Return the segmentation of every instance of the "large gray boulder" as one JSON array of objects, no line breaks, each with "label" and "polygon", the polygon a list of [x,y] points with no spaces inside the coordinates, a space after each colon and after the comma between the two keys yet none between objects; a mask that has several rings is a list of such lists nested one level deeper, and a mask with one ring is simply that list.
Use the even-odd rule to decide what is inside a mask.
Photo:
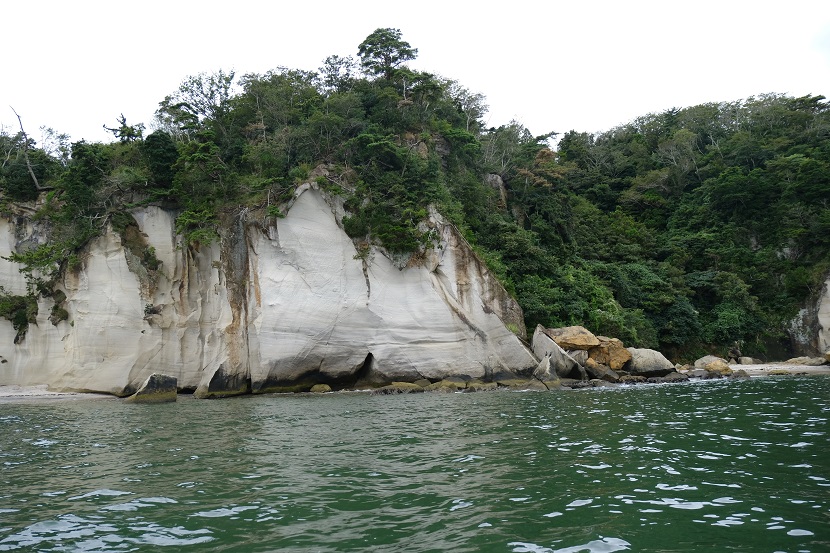
[{"label": "large gray boulder", "polygon": [[532,349],[534,354],[540,359],[549,358],[549,371],[554,373],[562,378],[579,378],[583,380],[587,379],[584,368],[578,363],[561,347],[548,335],[546,329],[540,325],[537,325],[532,341]]},{"label": "large gray boulder", "polygon": [[632,357],[625,368],[631,375],[644,377],[665,376],[675,371],[674,365],[661,353],[655,350],[642,348],[635,348],[629,347],[628,350]]},{"label": "large gray boulder", "polygon": [[162,374],[154,373],[149,376],[139,388],[137,392],[126,399],[126,401],[136,403],[158,403],[175,402],[177,398],[177,378]]}]

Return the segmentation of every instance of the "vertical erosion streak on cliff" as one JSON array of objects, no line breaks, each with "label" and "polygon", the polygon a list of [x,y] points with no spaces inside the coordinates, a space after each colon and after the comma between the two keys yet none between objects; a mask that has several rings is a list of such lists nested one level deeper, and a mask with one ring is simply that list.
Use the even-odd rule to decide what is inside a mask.
[{"label": "vertical erosion streak on cliff", "polygon": [[249,355],[249,320],[248,289],[250,280],[249,243],[247,229],[247,209],[242,209],[235,216],[221,237],[221,261],[225,278],[228,301],[232,316],[231,322],[224,330],[227,358],[218,368],[207,386],[207,390],[199,390],[197,394],[204,397],[248,393],[252,390]]},{"label": "vertical erosion streak on cliff", "polygon": [[825,278],[823,285],[818,292],[808,297],[799,313],[789,323],[787,330],[789,335],[792,352],[799,356],[823,356],[830,348],[830,273]]},{"label": "vertical erosion streak on cliff", "polygon": [[820,355],[830,350],[830,274],[827,274],[816,308],[817,314],[817,346],[818,354]]},{"label": "vertical erosion streak on cliff", "polygon": [[493,313],[503,324],[514,328],[514,332],[522,339],[527,339],[523,313],[516,300],[512,298],[495,276],[489,270],[484,262],[478,257],[459,231],[450,225],[445,225],[443,235],[448,248],[453,250],[455,257],[455,277],[457,284],[456,294],[459,302],[465,309],[470,310],[474,309],[473,301],[479,301],[481,309],[486,313]]},{"label": "vertical erosion streak on cliff", "polygon": [[369,276],[368,268],[369,260],[364,257],[361,261],[362,266],[362,270],[364,277],[366,288],[366,294],[367,304],[371,299],[371,284]]}]

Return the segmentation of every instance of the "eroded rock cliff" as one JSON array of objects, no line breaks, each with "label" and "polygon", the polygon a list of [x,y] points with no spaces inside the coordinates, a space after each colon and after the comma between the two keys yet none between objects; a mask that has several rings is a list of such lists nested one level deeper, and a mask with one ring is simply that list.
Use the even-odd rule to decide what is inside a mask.
[{"label": "eroded rock cliff", "polygon": [[[176,378],[180,388],[204,397],[254,392],[305,390],[318,383],[346,387],[460,375],[485,379],[496,370],[530,371],[539,363],[516,335],[524,335],[521,309],[483,265],[453,227],[433,213],[431,221],[437,236],[435,247],[407,261],[392,260],[379,249],[359,251],[338,223],[339,205],[311,184],[302,186],[286,216],[266,224],[241,211],[223,224],[218,242],[198,248],[185,245],[175,232],[174,214],[157,207],[142,208],[132,212],[143,240],[160,264],[148,271],[120,236],[110,230],[87,246],[78,269],[66,271],[55,287],[66,296],[61,305],[69,315],[54,324],[48,318],[56,299],[40,297],[37,320],[17,343],[11,322],[0,318],[0,384],[47,385],[55,389],[130,394],[152,373],[160,372]],[[24,216],[0,221],[0,257],[42,239],[39,229]],[[26,283],[16,264],[1,260],[0,275],[7,293],[26,294]]]},{"label": "eroded rock cliff", "polygon": [[828,274],[822,287],[818,294],[808,302],[791,323],[789,330],[793,350],[797,355],[808,356],[821,356],[826,352],[830,351],[830,274]]}]

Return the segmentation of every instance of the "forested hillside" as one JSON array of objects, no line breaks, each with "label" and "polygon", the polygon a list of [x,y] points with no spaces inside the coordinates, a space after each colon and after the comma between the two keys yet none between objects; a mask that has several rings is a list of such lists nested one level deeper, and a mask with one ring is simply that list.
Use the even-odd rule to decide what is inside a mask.
[{"label": "forested hillside", "polygon": [[[51,293],[54,277],[79,265],[81,248],[109,224],[127,239],[135,226],[128,209],[147,202],[178,210],[177,227],[193,248],[218,238],[216,227],[240,209],[259,210],[267,217],[281,217],[296,186],[312,178],[330,193],[345,197],[344,228],[363,252],[373,243],[398,256],[416,252],[432,243],[430,234],[420,224],[432,204],[458,227],[523,307],[528,327],[578,324],[638,347],[657,347],[687,358],[706,350],[719,351],[740,340],[746,353],[763,356],[772,345],[786,343],[785,326],[805,301],[817,294],[830,268],[830,109],[823,96],[790,97],[768,94],[729,103],[712,103],[645,116],[599,135],[574,131],[534,136],[517,121],[497,128],[484,128],[485,98],[454,81],[405,66],[418,54],[395,29],[378,29],[359,46],[357,58],[332,55],[316,71],[278,68],[263,74],[236,75],[221,71],[191,76],[159,104],[156,120],[146,126],[114,118],[112,143],[69,142],[69,138],[47,129],[39,144],[22,129],[2,129],[0,144],[2,211],[10,215],[26,205],[34,216],[52,222],[49,243],[11,256],[32,274],[30,298],[0,293],[0,314],[23,327],[32,317],[33,295]],[[153,265],[153,251],[143,251],[144,262]]]}]

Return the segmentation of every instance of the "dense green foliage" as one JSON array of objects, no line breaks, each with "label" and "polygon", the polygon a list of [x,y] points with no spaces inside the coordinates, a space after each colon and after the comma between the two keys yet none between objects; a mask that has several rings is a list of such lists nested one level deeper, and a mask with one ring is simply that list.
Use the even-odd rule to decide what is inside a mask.
[{"label": "dense green foliage", "polygon": [[[72,143],[71,158],[30,141],[24,150],[21,135],[1,134],[0,186],[6,199],[29,202],[41,195],[40,215],[53,221],[53,242],[11,257],[25,266],[39,286],[75,263],[79,249],[132,206],[153,202],[178,210],[177,228],[192,245],[215,240],[218,222],[244,205],[280,217],[296,185],[313,178],[346,201],[345,229],[363,249],[372,242],[397,255],[415,251],[429,243],[431,236],[419,226],[431,204],[449,217],[522,305],[528,326],[582,324],[597,333],[618,336],[630,345],[661,348],[685,355],[742,341],[746,352],[761,355],[766,345],[782,340],[784,324],[816,292],[830,268],[830,109],[822,96],[793,97],[767,95],[731,103],[707,104],[648,115],[597,136],[574,131],[560,135],[556,149],[550,148],[554,133],[534,137],[519,122],[485,130],[481,122],[487,108],[483,97],[452,81],[405,67],[418,54],[395,29],[378,29],[359,46],[357,58],[330,55],[318,71],[278,68],[261,75],[218,72],[192,76],[160,103],[154,132],[144,136],[144,125],[128,125],[122,114],[112,132],[117,141],[109,144]],[[34,186],[25,156],[41,182],[53,190],[45,193]]]},{"label": "dense green foliage", "polygon": [[0,285],[0,316],[8,320],[12,323],[13,327],[16,332],[15,343],[18,343],[25,335],[29,324],[36,322],[35,318],[38,311],[38,307],[34,297],[30,295],[23,296],[10,294]]}]

